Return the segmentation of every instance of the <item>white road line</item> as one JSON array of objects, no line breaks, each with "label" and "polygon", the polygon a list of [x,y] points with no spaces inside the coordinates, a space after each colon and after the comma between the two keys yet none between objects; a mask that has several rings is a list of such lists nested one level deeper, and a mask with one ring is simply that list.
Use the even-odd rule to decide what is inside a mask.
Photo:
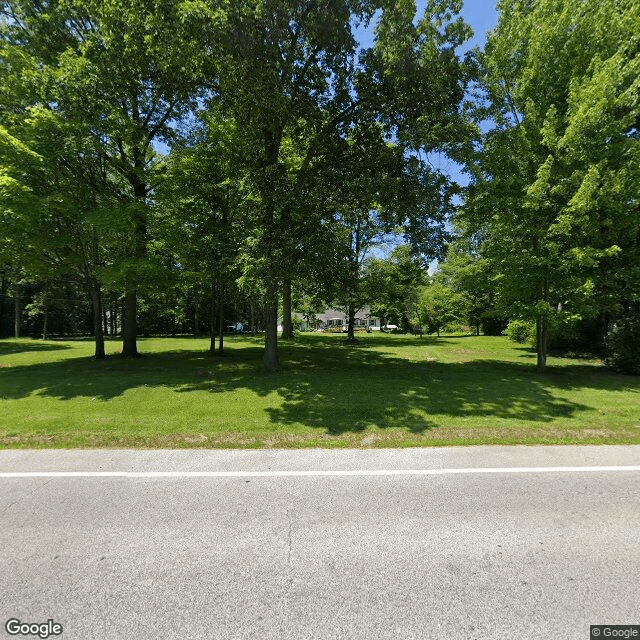
[{"label": "white road line", "polygon": [[560,473],[636,472],[640,472],[640,465],[633,466],[580,466],[488,468],[405,469],[359,470],[257,471],[89,471],[68,471],[0,472],[0,478],[109,478],[113,477],[132,478],[234,478],[257,477],[334,477],[357,476],[427,476],[450,475],[493,474]]}]

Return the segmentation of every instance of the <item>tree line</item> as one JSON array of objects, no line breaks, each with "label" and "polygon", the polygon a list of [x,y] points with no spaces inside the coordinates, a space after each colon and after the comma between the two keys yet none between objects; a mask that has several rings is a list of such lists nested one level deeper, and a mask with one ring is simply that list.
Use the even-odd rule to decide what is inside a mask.
[{"label": "tree line", "polygon": [[[638,189],[638,1],[501,0],[498,24],[483,50],[458,53],[472,32],[460,17],[461,0],[429,0],[421,16],[412,1],[365,0],[226,2],[219,0],[13,0],[2,2],[0,96],[0,260],[2,275],[0,330],[8,324],[8,291],[18,318],[28,296],[30,318],[45,314],[67,295],[76,299],[76,328],[91,326],[98,357],[104,357],[104,333],[120,332],[124,357],[136,357],[140,333],[209,329],[212,349],[220,349],[230,308],[265,334],[264,367],[278,369],[278,320],[281,316],[284,337],[292,337],[294,311],[338,303],[346,309],[351,339],[356,311],[366,302],[378,314],[407,326],[424,325],[435,330],[454,317],[488,333],[501,331],[509,319],[524,318],[534,322],[539,371],[544,369],[549,341],[558,327],[596,326],[591,335],[596,342],[637,340],[640,295]],[[471,182],[462,189],[429,161],[438,152],[462,164]],[[386,258],[376,257],[370,249],[386,238],[399,246]],[[361,48],[354,34],[364,25],[372,30],[373,44]],[[442,261],[435,283],[426,274],[426,265],[436,257]]]}]

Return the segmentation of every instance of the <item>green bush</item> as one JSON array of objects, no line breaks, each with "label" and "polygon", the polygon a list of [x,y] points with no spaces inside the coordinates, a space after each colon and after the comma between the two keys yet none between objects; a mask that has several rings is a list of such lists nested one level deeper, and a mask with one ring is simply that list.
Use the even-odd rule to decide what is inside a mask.
[{"label": "green bush", "polygon": [[440,330],[444,333],[454,333],[452,334],[468,333],[468,327],[463,327],[460,321],[453,321],[445,324]]},{"label": "green bush", "polygon": [[631,317],[623,319],[614,325],[607,335],[605,346],[606,351],[605,360],[605,364],[618,371],[626,373],[640,374],[640,317]]},{"label": "green bush", "polygon": [[535,341],[535,324],[529,321],[521,320],[512,320],[507,327],[507,336],[513,341],[519,343],[531,343]]},{"label": "green bush", "polygon": [[293,329],[294,333],[298,333],[301,332],[301,328],[303,324],[306,321],[302,317],[296,314],[292,314],[292,321]]},{"label": "green bush", "polygon": [[331,333],[342,333],[342,326],[332,326],[326,328],[325,331]]}]

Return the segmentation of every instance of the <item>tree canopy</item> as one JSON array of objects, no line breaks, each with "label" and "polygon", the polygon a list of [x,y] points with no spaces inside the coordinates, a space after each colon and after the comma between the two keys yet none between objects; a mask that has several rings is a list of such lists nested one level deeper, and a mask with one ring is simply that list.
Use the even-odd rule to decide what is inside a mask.
[{"label": "tree canopy", "polygon": [[535,319],[537,327],[538,370],[544,370],[549,327],[570,316],[586,317],[601,312],[615,314],[637,304],[639,255],[638,168],[639,7],[637,2],[541,0],[526,2],[504,0],[498,4],[501,19],[480,56],[479,92],[484,102],[476,108],[478,120],[491,120],[491,128],[482,138],[470,170],[472,179],[459,220],[469,233],[481,232],[497,295],[512,314]]},{"label": "tree canopy", "polygon": [[[462,57],[459,50],[472,33],[460,16],[462,0],[428,0],[421,16],[413,0],[267,0],[260,2],[205,0],[3,0],[0,6],[0,260],[3,293],[9,278],[14,286],[16,327],[21,317],[23,286],[30,290],[32,315],[46,312],[49,291],[69,286],[84,290],[91,305],[97,357],[104,357],[103,332],[120,332],[124,356],[136,357],[139,328],[193,324],[195,332],[208,324],[212,352],[230,319],[261,327],[265,334],[264,367],[278,369],[278,318],[289,338],[296,299],[311,307],[342,305],[348,314],[351,339],[356,309],[365,305],[405,328],[421,323],[436,330],[454,319],[495,334],[511,318],[536,322],[537,370],[544,371],[550,338],[558,327],[592,323],[596,343],[634,332],[640,320],[640,110],[640,6],[637,0],[499,0],[499,20],[484,46]],[[436,151],[462,163],[471,180],[463,190],[430,162]],[[381,237],[398,244],[385,256],[370,254]],[[356,28],[369,27],[373,41],[365,48],[356,41]],[[433,281],[425,269],[435,257],[442,261]]]}]

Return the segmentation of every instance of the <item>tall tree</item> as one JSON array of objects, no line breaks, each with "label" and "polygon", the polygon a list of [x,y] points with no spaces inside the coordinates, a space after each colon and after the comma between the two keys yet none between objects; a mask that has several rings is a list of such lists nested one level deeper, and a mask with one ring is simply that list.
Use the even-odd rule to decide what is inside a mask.
[{"label": "tall tree", "polygon": [[416,322],[418,298],[422,287],[427,282],[427,273],[420,261],[412,254],[410,245],[400,244],[393,249],[389,255],[383,258],[371,258],[365,266],[364,280],[367,299],[371,306],[372,315],[377,316],[388,323],[400,325],[404,330],[409,330]]},{"label": "tall tree", "polygon": [[466,312],[466,302],[465,298],[448,287],[438,282],[433,282],[421,290],[417,305],[417,318],[422,326],[427,328],[428,332],[437,332],[438,338],[442,328],[446,325],[463,319]]},{"label": "tall tree", "polygon": [[119,178],[118,196],[124,205],[116,211],[128,228],[123,249],[122,273],[124,290],[123,335],[123,356],[137,356],[137,293],[147,256],[149,211],[156,182],[157,164],[154,142],[170,142],[174,131],[172,125],[192,107],[203,82],[206,60],[199,37],[205,27],[209,34],[215,32],[213,11],[200,11],[198,3],[177,3],[167,0],[83,0],[32,2],[28,0],[4,0],[1,6],[5,20],[1,32],[6,51],[14,60],[28,55],[33,60],[31,81],[35,88],[31,100],[62,116],[65,121],[89,130],[93,146]]},{"label": "tall tree", "polygon": [[[93,325],[95,340],[95,357],[104,358],[102,287],[104,271],[119,240],[117,230],[113,224],[105,224],[113,209],[116,200],[109,192],[104,176],[106,167],[103,161],[95,154],[82,133],[47,109],[32,106],[16,128],[22,137],[20,142],[6,132],[0,138],[0,170],[4,171],[5,188],[0,190],[0,209],[6,234],[19,245],[19,263],[32,277],[52,283],[58,278],[69,278],[89,292],[93,307]],[[13,154],[14,162],[9,162],[6,153],[7,148]]]},{"label": "tall tree", "polygon": [[[243,159],[259,197],[259,208],[250,245],[262,281],[265,298],[265,367],[270,370],[278,368],[277,333],[278,295],[289,274],[291,249],[300,243],[298,226],[292,223],[292,212],[306,177],[316,162],[329,157],[337,139],[346,139],[351,129],[363,122],[378,121],[388,137],[394,136],[406,147],[431,149],[454,143],[459,135],[454,126],[459,120],[459,104],[463,94],[463,72],[453,49],[468,36],[468,27],[454,17],[462,2],[430,0],[423,18],[415,24],[416,3],[339,0],[319,4],[313,1],[271,0],[261,3],[238,2],[229,7],[226,37],[222,43],[217,74],[219,82],[213,102],[235,120],[241,134]],[[352,28],[357,21],[368,21],[377,10],[381,10],[376,32],[376,46],[358,54]],[[297,140],[301,161],[297,167],[287,167],[283,154],[283,141],[288,138]]]},{"label": "tall tree", "polygon": [[155,218],[157,225],[157,234],[182,272],[191,274],[195,286],[210,296],[210,352],[215,352],[217,334],[219,354],[224,350],[224,325],[225,293],[236,287],[234,281],[239,275],[238,254],[243,232],[242,174],[234,168],[233,149],[236,143],[236,128],[232,120],[222,120],[213,113],[199,114],[203,122],[180,144],[175,146],[167,161],[168,170],[157,193],[158,214]]},{"label": "tall tree", "polygon": [[640,236],[637,189],[639,144],[637,99],[640,73],[639,47],[640,13],[637,0],[587,0],[578,3],[568,0],[500,1],[500,20],[482,55],[481,86],[487,101],[478,118],[492,118],[494,125],[482,141],[462,217],[468,231],[485,230],[485,254],[491,261],[496,289],[502,301],[514,313],[535,319],[537,328],[537,369],[544,372],[550,324],[568,314],[587,315],[606,310],[614,313],[639,299],[628,290],[638,290],[638,251]]},{"label": "tall tree", "polygon": [[494,332],[493,326],[498,315],[495,305],[495,298],[494,285],[491,280],[490,261],[480,254],[478,242],[479,238],[459,238],[448,246],[445,260],[438,265],[438,271],[435,275],[435,280],[451,289],[465,298],[467,302],[466,321],[476,329],[476,334],[480,336],[480,330],[483,326],[485,334],[499,334],[504,327],[499,325]]}]

